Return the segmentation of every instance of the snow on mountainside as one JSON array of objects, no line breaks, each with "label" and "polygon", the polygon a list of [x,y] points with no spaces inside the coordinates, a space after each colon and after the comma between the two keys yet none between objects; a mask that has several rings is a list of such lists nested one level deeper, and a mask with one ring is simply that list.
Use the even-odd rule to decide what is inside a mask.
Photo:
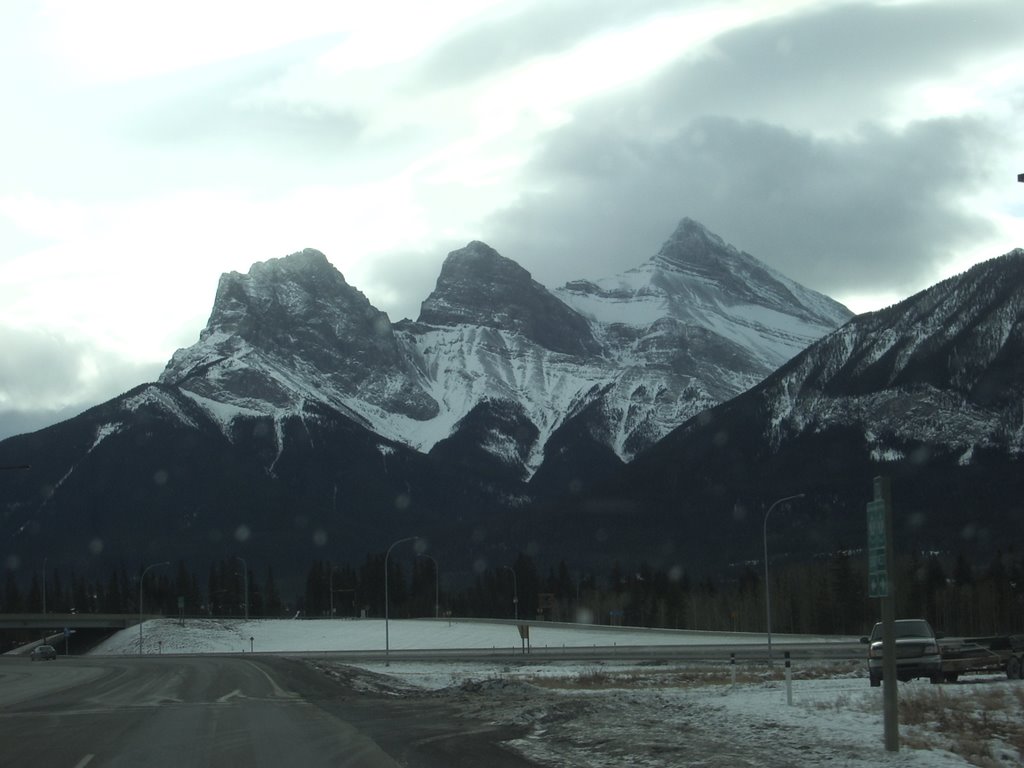
[{"label": "snow on mountainside", "polygon": [[772,416],[769,437],[776,445],[782,437],[829,426],[854,426],[864,431],[875,460],[899,460],[914,445],[944,446],[960,454],[961,463],[969,463],[976,447],[998,447],[1018,454],[1024,450],[1024,250],[1018,249],[943,282],[885,310],[862,315],[808,349],[768,383],[760,395]]},{"label": "snow on mountainside", "polygon": [[575,423],[625,461],[692,416],[751,387],[796,354],[852,316],[843,306],[774,272],[686,218],[660,252],[643,265],[617,277],[595,282],[573,282],[553,293],[532,279],[528,271],[478,241],[448,255],[434,290],[423,303],[419,320],[393,324],[313,249],[254,265],[247,274],[222,275],[210,321],[196,345],[176,352],[159,381],[179,388],[231,433],[232,411],[272,415],[279,423],[291,415],[308,416],[312,404],[327,405],[382,436],[425,452],[460,433],[480,451],[527,480],[543,462],[548,441],[563,427]]}]

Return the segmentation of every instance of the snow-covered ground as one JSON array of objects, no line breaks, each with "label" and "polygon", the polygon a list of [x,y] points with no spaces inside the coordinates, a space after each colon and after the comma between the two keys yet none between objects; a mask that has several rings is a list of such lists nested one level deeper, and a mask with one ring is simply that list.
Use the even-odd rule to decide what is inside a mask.
[{"label": "snow-covered ground", "polygon": [[[509,745],[541,765],[603,768],[615,766],[798,766],[905,767],[1015,766],[1024,764],[1024,681],[1010,681],[999,675],[964,677],[959,684],[932,686],[923,680],[899,685],[902,750],[894,754],[884,750],[881,689],[869,687],[864,662],[796,662],[788,685],[781,664],[745,663],[732,667],[727,663],[634,662],[626,661],[547,662],[521,655],[517,627],[506,623],[395,620],[388,625],[391,650],[442,649],[509,649],[507,658],[437,662],[343,663],[317,657],[307,662],[355,690],[444,701],[475,720],[518,726],[522,735]],[[280,652],[384,650],[384,621],[187,621],[147,621],[142,630],[146,653]],[[688,632],[532,624],[532,647],[570,648],[764,643],[764,635]],[[138,654],[138,628],[122,631],[94,650],[94,654]],[[777,635],[773,640],[781,649],[795,638]]]},{"label": "snow-covered ground", "polygon": [[[522,644],[516,623],[448,619],[391,620],[386,627],[384,620],[286,620],[190,619],[181,624],[172,618],[146,621],[142,632],[144,653],[288,652],[309,651],[384,651],[386,631],[391,650],[454,649],[521,649]],[[590,647],[747,644],[765,645],[765,634],[708,632],[543,623],[530,623],[530,643],[533,648]],[[138,653],[140,633],[137,627],[119,632],[96,648],[93,653],[103,655]],[[773,644],[780,645],[794,641],[831,642],[851,639],[787,635],[773,635]]]}]

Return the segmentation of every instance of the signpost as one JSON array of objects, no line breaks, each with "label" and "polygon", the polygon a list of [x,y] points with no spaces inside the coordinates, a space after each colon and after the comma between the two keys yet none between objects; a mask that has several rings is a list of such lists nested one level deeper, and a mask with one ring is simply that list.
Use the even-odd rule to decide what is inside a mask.
[{"label": "signpost", "polygon": [[888,572],[886,558],[887,547],[886,526],[886,506],[884,500],[877,500],[867,503],[868,558],[869,598],[884,598],[889,596]]},{"label": "signpost", "polygon": [[894,588],[892,576],[894,572],[893,529],[890,481],[885,477],[875,477],[874,482],[874,498],[867,506],[869,597],[880,598],[883,629],[883,713],[885,747],[887,751],[899,751],[898,706],[898,692],[896,676],[896,668]]}]

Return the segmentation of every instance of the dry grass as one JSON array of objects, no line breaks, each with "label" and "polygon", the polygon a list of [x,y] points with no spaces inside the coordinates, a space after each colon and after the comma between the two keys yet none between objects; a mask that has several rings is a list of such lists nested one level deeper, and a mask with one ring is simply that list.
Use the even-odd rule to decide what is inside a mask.
[{"label": "dry grass", "polygon": [[993,768],[1010,764],[1024,754],[1024,688],[1018,685],[983,687],[979,686],[967,695],[949,695],[939,686],[928,689],[900,690],[899,717],[901,725],[910,727],[903,733],[903,741],[908,747],[925,749],[934,741],[934,732],[942,735],[947,749],[961,756],[971,764],[983,768]]},{"label": "dry grass", "polygon": [[[771,666],[764,664],[738,664],[734,668],[728,664],[688,665],[684,668],[663,668],[614,670],[596,666],[575,674],[562,676],[533,676],[525,679],[529,684],[548,689],[655,689],[688,688],[732,685],[735,673],[735,683],[749,685],[784,680],[785,669],[782,663]],[[829,678],[840,676],[867,676],[862,664],[842,662],[831,665],[817,664],[812,667],[791,669],[793,680]]]}]

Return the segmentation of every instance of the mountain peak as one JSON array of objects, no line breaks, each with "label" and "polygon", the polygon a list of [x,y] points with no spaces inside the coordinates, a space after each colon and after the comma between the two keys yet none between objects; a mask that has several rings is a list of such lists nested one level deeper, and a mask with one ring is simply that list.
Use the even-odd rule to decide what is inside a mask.
[{"label": "mountain peak", "polygon": [[419,321],[430,325],[449,326],[468,324],[521,333],[549,350],[576,354],[596,351],[599,347],[592,335],[587,321],[556,298],[521,266],[480,241],[472,241],[466,247],[449,253],[443,265],[434,290],[422,304]]},{"label": "mountain peak", "polygon": [[704,225],[690,218],[683,218],[671,236],[664,244],[655,258],[678,264],[712,264],[721,260],[723,256],[731,256],[738,255],[738,251],[732,246],[726,243],[721,237],[707,229]]}]

